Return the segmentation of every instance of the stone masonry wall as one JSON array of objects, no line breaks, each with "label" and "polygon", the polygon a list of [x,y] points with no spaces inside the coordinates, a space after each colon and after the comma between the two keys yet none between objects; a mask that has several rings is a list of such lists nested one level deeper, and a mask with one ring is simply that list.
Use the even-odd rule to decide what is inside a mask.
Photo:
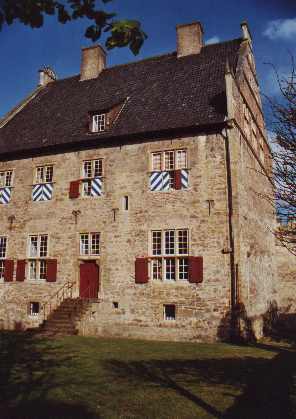
[{"label": "stone masonry wall", "polygon": [[[129,144],[26,159],[0,163],[0,170],[14,169],[14,185],[11,202],[1,207],[0,235],[8,235],[7,259],[26,259],[29,234],[49,233],[49,258],[58,259],[58,277],[56,283],[33,282],[26,279],[24,283],[0,283],[0,323],[3,328],[32,327],[42,320],[40,316],[33,319],[28,316],[28,305],[30,301],[46,302],[67,281],[75,281],[77,296],[79,281],[79,265],[84,258],[79,256],[79,233],[96,231],[101,233],[101,255],[96,259],[100,267],[100,303],[96,303],[80,325],[80,333],[107,336],[123,336],[178,340],[216,340],[230,306],[230,279],[229,256],[222,253],[222,249],[228,246],[228,220],[224,139],[219,135],[203,136]],[[204,280],[202,284],[192,285],[187,282],[164,282],[150,281],[146,284],[135,284],[135,257],[149,256],[149,236],[151,229],[188,228],[190,237],[190,255],[204,257]],[[149,158],[150,152],[186,148],[188,152],[190,189],[165,192],[150,192],[149,187]],[[69,183],[81,177],[81,167],[84,159],[104,158],[104,193],[102,197],[69,199]],[[52,201],[32,203],[31,196],[34,168],[44,164],[54,164],[54,192]],[[176,304],[176,321],[163,321],[163,304]],[[122,209],[122,198],[129,195],[129,212]],[[11,229],[8,219],[13,214],[15,219]],[[80,211],[76,221],[72,211]],[[113,308],[113,302],[118,302],[118,309]],[[209,199],[212,203],[209,211]]]}]

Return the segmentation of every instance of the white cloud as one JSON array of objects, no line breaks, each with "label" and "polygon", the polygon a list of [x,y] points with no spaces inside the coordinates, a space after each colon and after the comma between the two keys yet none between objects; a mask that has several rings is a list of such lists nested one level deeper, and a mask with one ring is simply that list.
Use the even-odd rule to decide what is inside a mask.
[{"label": "white cloud", "polygon": [[272,40],[279,39],[281,39],[288,40],[293,38],[296,37],[296,18],[292,18],[294,19],[283,19],[273,20],[269,22],[268,23],[266,28],[263,34],[265,36]]},{"label": "white cloud", "polygon": [[220,38],[217,36],[213,36],[215,37],[210,38],[207,40],[205,42],[206,45],[218,43],[220,42]]}]

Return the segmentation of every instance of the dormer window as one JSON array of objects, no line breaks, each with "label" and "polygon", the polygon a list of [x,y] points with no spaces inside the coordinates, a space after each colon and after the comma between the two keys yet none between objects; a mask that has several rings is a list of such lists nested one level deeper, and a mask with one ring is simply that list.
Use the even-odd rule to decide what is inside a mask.
[{"label": "dormer window", "polygon": [[105,113],[101,113],[99,114],[93,114],[91,117],[91,132],[96,133],[105,131],[106,127],[106,115]]}]

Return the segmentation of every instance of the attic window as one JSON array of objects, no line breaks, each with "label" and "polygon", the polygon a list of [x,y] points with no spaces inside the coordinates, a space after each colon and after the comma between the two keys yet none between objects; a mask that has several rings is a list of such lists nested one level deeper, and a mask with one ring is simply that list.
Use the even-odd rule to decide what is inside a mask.
[{"label": "attic window", "polygon": [[91,115],[91,122],[90,131],[94,133],[101,132],[105,131],[106,127],[106,115],[105,113],[101,113],[99,114],[95,114]]}]

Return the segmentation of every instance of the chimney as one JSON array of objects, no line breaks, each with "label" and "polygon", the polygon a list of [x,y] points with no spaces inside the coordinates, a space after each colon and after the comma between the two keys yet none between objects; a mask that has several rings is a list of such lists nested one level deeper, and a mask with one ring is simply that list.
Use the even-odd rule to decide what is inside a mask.
[{"label": "chimney", "polygon": [[82,81],[97,78],[101,72],[105,69],[106,65],[106,54],[103,48],[99,45],[95,45],[87,48],[82,48],[81,71],[80,77],[80,81]]},{"label": "chimney", "polygon": [[241,24],[242,33],[243,37],[244,40],[248,40],[252,48],[252,36],[247,22],[245,21],[244,20]]},{"label": "chimney", "polygon": [[190,24],[177,25],[177,54],[178,58],[181,57],[194,54],[199,54],[203,45],[203,28],[201,22],[194,22]]},{"label": "chimney", "polygon": [[43,67],[43,68],[39,70],[39,86],[45,86],[52,82],[54,82],[57,78],[56,74],[55,73],[50,67],[46,66]]}]

